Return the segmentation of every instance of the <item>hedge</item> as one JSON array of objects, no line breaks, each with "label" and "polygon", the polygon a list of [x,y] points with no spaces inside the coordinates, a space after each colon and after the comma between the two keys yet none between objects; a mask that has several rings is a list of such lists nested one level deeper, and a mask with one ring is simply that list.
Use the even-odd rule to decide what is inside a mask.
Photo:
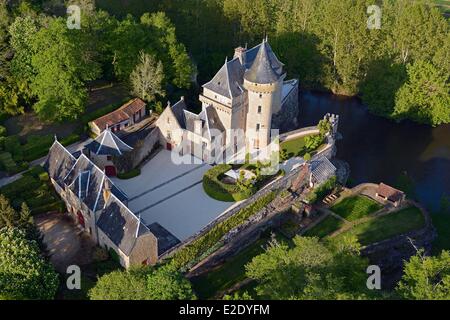
[{"label": "hedge", "polygon": [[203,235],[175,253],[169,262],[179,269],[198,259],[201,255],[220,241],[223,236],[231,230],[244,222],[250,217],[258,212],[274,200],[276,196],[276,192],[271,192],[259,198],[255,201],[242,209],[227,219],[215,225]]},{"label": "hedge", "polygon": [[205,193],[212,198],[221,201],[230,202],[239,201],[249,198],[255,191],[255,187],[247,190],[242,190],[238,185],[234,184],[226,184],[220,181],[220,179],[224,174],[226,172],[230,170],[232,166],[228,164],[219,164],[210,169],[204,174],[203,179],[203,186]]},{"label": "hedge", "polygon": [[117,174],[117,178],[122,179],[124,180],[129,179],[136,177],[140,175],[141,171],[139,168],[135,168],[125,173],[119,173]]}]

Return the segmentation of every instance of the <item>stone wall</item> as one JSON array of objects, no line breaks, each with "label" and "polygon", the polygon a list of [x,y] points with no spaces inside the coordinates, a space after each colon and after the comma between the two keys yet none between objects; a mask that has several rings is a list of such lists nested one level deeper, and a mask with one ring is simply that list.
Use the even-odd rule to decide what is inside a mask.
[{"label": "stone wall", "polygon": [[271,125],[272,129],[279,129],[284,132],[290,130],[291,130],[297,126],[297,118],[299,113],[298,98],[298,94],[299,90],[297,84],[291,91],[288,95],[282,102],[281,110],[277,113],[272,115]]},{"label": "stone wall", "polygon": [[364,247],[361,252],[362,255],[368,258],[371,264],[380,266],[381,274],[382,289],[390,290],[393,289],[402,276],[404,261],[409,260],[410,257],[416,254],[416,249],[422,248],[428,256],[431,252],[433,240],[437,237],[436,229],[432,225],[430,215],[422,208],[421,208],[425,218],[425,227],[421,229],[404,234]]}]

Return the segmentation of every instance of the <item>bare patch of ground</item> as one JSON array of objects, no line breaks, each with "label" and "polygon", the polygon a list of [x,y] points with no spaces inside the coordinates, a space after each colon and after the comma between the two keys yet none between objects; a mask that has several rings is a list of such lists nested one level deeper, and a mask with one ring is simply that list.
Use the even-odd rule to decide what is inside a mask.
[{"label": "bare patch of ground", "polygon": [[47,247],[50,256],[50,260],[58,272],[65,273],[69,265],[76,265],[80,266],[88,264],[92,262],[92,255],[96,244],[90,239],[88,235],[81,231],[75,224],[71,217],[66,214],[53,212],[41,214],[34,217],[35,224],[44,236],[43,241]]}]

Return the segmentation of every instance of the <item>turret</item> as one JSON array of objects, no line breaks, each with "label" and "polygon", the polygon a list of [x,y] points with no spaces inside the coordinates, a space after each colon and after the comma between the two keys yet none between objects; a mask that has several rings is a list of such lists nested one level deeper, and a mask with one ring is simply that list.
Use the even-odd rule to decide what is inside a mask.
[{"label": "turret", "polygon": [[259,50],[251,67],[244,73],[244,86],[248,93],[248,110],[246,128],[248,144],[250,148],[261,149],[267,146],[270,142],[270,135],[272,114],[281,110],[281,98],[283,81],[285,77],[283,70],[283,66],[275,56],[265,38],[260,46]]}]

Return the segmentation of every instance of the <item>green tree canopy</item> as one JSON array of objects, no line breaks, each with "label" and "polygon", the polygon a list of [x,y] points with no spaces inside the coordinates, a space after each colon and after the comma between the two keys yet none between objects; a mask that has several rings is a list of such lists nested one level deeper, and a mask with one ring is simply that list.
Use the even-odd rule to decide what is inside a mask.
[{"label": "green tree canopy", "polygon": [[407,73],[408,77],[407,81],[396,94],[394,116],[399,119],[406,118],[410,118],[419,122],[428,123],[434,126],[437,125],[450,122],[450,100],[448,76],[434,66],[430,62],[422,61],[417,61],[413,64],[407,66]]},{"label": "green tree canopy", "polygon": [[440,255],[431,257],[423,256],[423,251],[419,251],[415,256],[411,257],[409,261],[404,266],[404,274],[396,289],[397,293],[404,299],[426,300],[450,300],[450,251],[442,251]]},{"label": "green tree canopy", "polygon": [[42,258],[37,242],[33,240],[28,240],[24,231],[13,227],[5,227],[0,230],[0,299],[54,299],[58,286],[58,276],[51,265]]},{"label": "green tree canopy", "polygon": [[162,96],[166,95],[162,87],[164,79],[164,73],[161,61],[156,61],[154,56],[146,54],[141,51],[139,55],[139,63],[130,75],[130,81],[132,85],[132,93],[135,95],[148,102],[154,101],[157,95]]},{"label": "green tree canopy", "polygon": [[89,295],[90,299],[95,300],[157,300],[180,299],[194,299],[195,297],[192,291],[190,283],[181,273],[169,266],[163,266],[155,269],[148,267],[133,268],[127,271],[115,271],[100,277],[96,285],[90,290]]},{"label": "green tree canopy", "polygon": [[273,242],[264,253],[254,258],[246,267],[247,276],[257,281],[256,291],[258,296],[270,299],[345,299],[368,298],[368,292],[366,285],[366,269],[368,264],[367,260],[359,256],[359,245],[355,238],[348,237],[336,242],[321,243],[317,238],[295,237],[293,248]]}]

